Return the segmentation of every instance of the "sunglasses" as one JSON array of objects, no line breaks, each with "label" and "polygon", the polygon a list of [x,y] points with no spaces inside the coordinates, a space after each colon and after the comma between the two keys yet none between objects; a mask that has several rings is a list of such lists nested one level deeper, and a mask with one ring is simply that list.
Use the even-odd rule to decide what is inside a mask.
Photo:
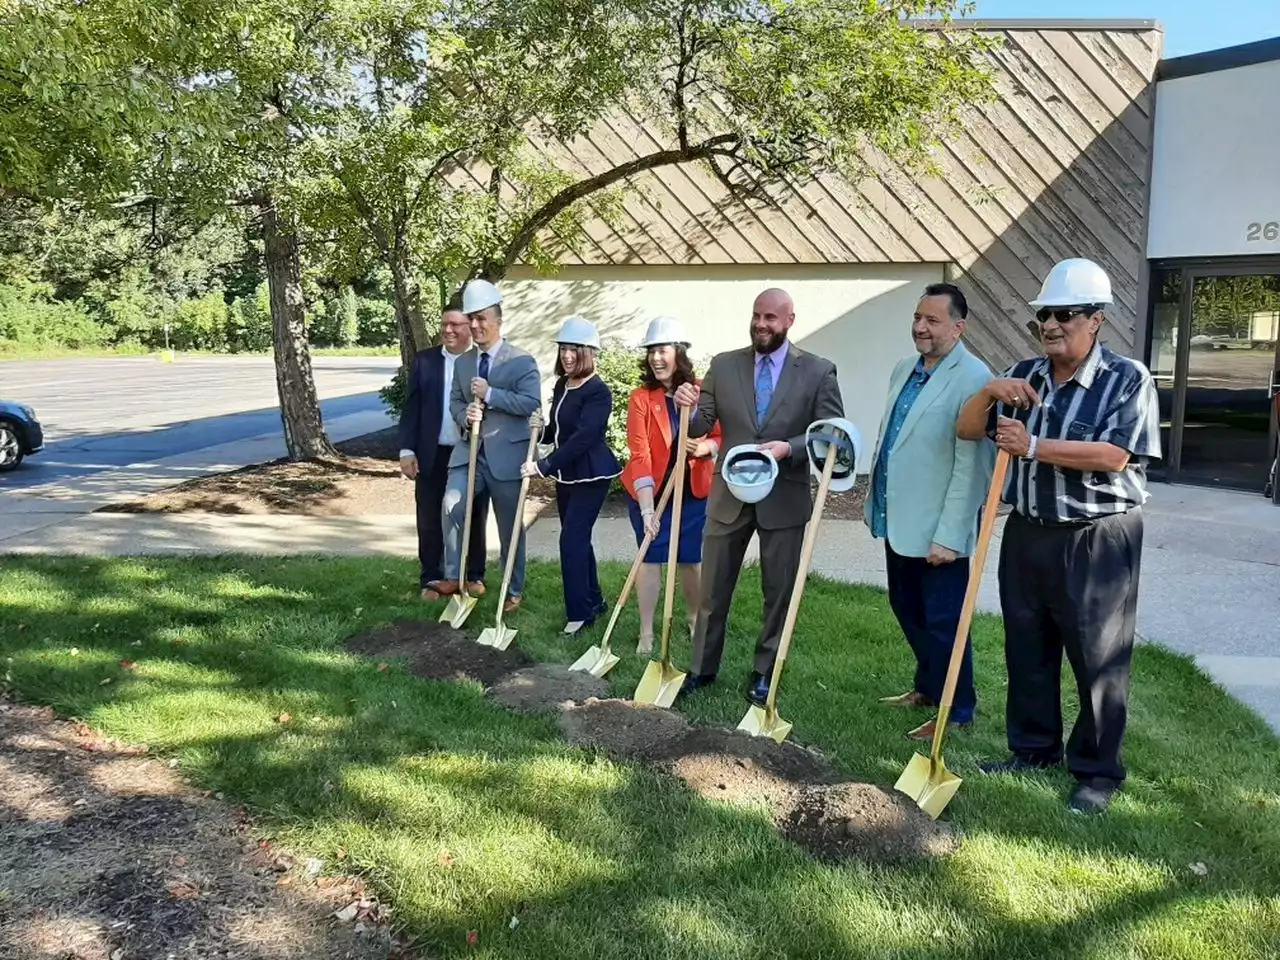
[{"label": "sunglasses", "polygon": [[1095,305],[1086,305],[1088,306],[1065,308],[1040,308],[1035,315],[1038,322],[1043,324],[1052,319],[1063,325],[1080,316],[1091,316],[1101,308]]}]

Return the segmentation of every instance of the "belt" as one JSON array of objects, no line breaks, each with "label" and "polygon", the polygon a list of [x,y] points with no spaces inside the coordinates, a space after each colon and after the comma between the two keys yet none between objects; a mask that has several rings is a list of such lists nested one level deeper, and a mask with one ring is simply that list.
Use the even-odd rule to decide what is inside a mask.
[{"label": "belt", "polygon": [[1102,518],[1101,516],[1093,518],[1067,519],[1067,520],[1032,517],[1015,510],[1014,514],[1024,521],[1034,525],[1049,528],[1061,528],[1065,529],[1089,527]]}]

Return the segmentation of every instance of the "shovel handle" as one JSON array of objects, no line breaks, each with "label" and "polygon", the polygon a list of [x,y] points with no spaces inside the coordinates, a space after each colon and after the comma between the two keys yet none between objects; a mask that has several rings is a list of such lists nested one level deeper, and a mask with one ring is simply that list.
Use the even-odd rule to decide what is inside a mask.
[{"label": "shovel handle", "polygon": [[823,469],[811,516],[806,526],[799,566],[789,601],[781,638],[773,669],[766,701],[766,712],[774,714],[779,679],[790,645],[807,576],[816,542],[818,526],[824,507],[837,456],[836,443],[829,443]]},{"label": "shovel handle", "polygon": [[[643,560],[653,539],[653,535],[646,531],[631,567],[621,592],[616,602],[600,646],[605,652],[610,649],[610,639],[621,612],[629,597]],[[671,496],[673,488],[672,477],[668,479],[655,509],[655,515],[660,518]]]},{"label": "shovel handle", "polygon": [[479,424],[470,424],[468,477],[463,534],[460,550],[459,567],[459,585],[461,594],[465,597],[469,597],[466,586],[466,568],[470,535],[477,463],[480,434]]},{"label": "shovel handle", "polygon": [[947,725],[975,607],[987,555],[1010,457],[1007,451],[999,449],[983,510],[980,528],[971,564],[966,593],[954,641],[935,728],[930,757],[936,763],[940,761],[943,735]]},{"label": "shovel handle", "polygon": [[[514,514],[513,527],[510,537],[502,582],[498,600],[495,623],[497,628],[501,629],[503,622],[503,610],[513,571],[519,533],[523,523],[523,510],[530,481],[530,477],[522,477],[520,489]],[[537,443],[540,432],[539,427],[530,424],[530,437],[526,460],[532,460],[537,449]]]},{"label": "shovel handle", "polygon": [[669,639],[674,609],[679,540],[686,462],[690,407],[681,406],[679,412],[679,424],[677,458],[671,481],[674,497],[669,543],[661,645],[663,667],[670,667]]}]

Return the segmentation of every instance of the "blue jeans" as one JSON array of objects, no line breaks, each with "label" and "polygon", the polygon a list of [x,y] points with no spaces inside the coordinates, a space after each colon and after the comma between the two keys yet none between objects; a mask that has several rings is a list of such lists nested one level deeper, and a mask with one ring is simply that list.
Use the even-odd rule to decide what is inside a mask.
[{"label": "blue jeans", "polygon": [[[937,703],[941,702],[944,684],[969,578],[970,563],[968,557],[960,557],[948,564],[931,565],[923,558],[901,556],[892,550],[886,538],[885,549],[890,605],[916,658],[914,689]],[[951,722],[962,723],[972,722],[976,707],[976,692],[973,679],[971,636],[966,645],[952,705]]]},{"label": "blue jeans", "polygon": [[[506,559],[513,529],[518,529],[517,551],[508,593],[512,597],[520,597],[523,592],[525,573],[525,532],[522,519],[515,516],[521,481],[494,481],[482,457],[477,464],[475,480],[475,496],[477,501],[486,490],[496,517],[500,542],[499,570],[505,570]],[[465,504],[468,466],[463,464],[450,469],[447,487],[442,507],[446,521],[445,558],[445,578],[452,580],[459,580],[460,545],[465,517]],[[472,566],[473,560],[468,556],[468,567]]]}]

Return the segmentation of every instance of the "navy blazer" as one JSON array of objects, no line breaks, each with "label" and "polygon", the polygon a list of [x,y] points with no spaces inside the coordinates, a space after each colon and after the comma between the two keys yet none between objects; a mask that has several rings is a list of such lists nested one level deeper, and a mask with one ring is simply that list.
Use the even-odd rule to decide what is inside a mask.
[{"label": "navy blazer", "polygon": [[552,444],[556,448],[552,454],[537,461],[538,471],[545,477],[553,477],[559,482],[574,483],[613,478],[622,473],[622,465],[606,443],[605,434],[612,407],[612,395],[608,386],[598,375],[594,375],[574,390],[566,389],[567,377],[559,377],[553,389],[550,415],[541,437],[542,444]]},{"label": "navy blazer", "polygon": [[445,412],[444,382],[445,370],[442,346],[436,345],[416,353],[409,376],[407,394],[399,425],[399,437],[400,449],[414,450],[423,471],[428,471],[437,453],[441,423]]}]

